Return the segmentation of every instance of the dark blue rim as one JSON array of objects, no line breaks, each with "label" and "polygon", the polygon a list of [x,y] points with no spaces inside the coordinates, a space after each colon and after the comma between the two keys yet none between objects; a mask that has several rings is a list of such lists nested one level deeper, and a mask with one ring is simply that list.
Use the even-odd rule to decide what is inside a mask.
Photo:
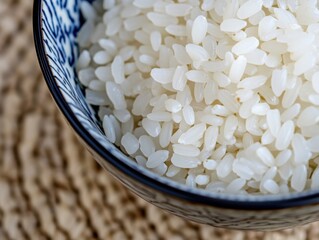
[{"label": "dark blue rim", "polygon": [[43,39],[41,18],[42,20],[42,0],[34,0],[33,17],[33,26],[35,46],[39,63],[46,82],[53,98],[61,111],[77,134],[84,140],[86,144],[104,159],[120,171],[137,181],[164,194],[166,194],[176,198],[196,204],[204,204],[204,205],[230,209],[253,210],[271,210],[309,205],[310,204],[319,204],[319,193],[311,193],[307,195],[298,197],[294,197],[282,200],[251,201],[220,199],[206,196],[202,196],[169,186],[154,179],[146,176],[122,162],[117,160],[98,142],[94,139],[78,120],[68,105],[59,89],[57,84],[51,71],[49,63],[45,53],[45,49]]}]

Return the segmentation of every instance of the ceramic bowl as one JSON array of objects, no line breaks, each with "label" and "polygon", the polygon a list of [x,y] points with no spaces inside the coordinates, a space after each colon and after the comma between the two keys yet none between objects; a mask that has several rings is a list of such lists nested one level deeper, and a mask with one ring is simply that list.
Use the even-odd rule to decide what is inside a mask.
[{"label": "ceramic bowl", "polygon": [[238,229],[271,230],[286,228],[319,220],[319,191],[312,191],[276,196],[246,196],[219,194],[197,189],[192,189],[186,186],[157,175],[139,166],[108,141],[104,135],[99,122],[94,111],[86,101],[81,87],[77,79],[75,68],[78,55],[77,34],[81,24],[79,6],[81,0],[34,0],[34,38],[39,62],[49,89],[57,105],[75,132],[100,165],[102,166],[131,191],[147,201],[174,214],[190,220],[219,227]]}]

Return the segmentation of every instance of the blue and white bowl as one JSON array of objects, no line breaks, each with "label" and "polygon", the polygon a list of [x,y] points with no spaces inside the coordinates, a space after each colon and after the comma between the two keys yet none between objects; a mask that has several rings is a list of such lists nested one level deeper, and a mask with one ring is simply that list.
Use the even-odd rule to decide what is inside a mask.
[{"label": "blue and white bowl", "polygon": [[80,28],[80,14],[79,5],[82,0],[34,0],[34,35],[36,48],[40,65],[42,69],[45,79],[53,97],[59,108],[83,143],[101,165],[128,188],[139,196],[151,203],[174,214],[190,220],[219,227],[238,229],[271,230],[286,228],[319,220],[319,191],[313,191],[277,196],[241,196],[212,193],[197,189],[193,189],[155,174],[138,165],[107,140],[101,129],[100,124],[94,111],[86,101],[76,75],[75,67],[78,55],[77,34]]}]

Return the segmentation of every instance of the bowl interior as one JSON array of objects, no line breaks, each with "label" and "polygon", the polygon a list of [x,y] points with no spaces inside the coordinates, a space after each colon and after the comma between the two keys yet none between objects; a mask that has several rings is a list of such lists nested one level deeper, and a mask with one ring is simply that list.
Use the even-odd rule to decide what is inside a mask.
[{"label": "bowl interior", "polygon": [[319,192],[311,190],[305,192],[271,196],[272,195],[261,196],[222,194],[214,193],[198,189],[194,189],[160,176],[138,165],[107,140],[102,130],[98,119],[92,107],[86,101],[82,90],[76,76],[75,67],[78,55],[77,34],[81,24],[81,19],[79,7],[81,0],[55,1],[43,0],[41,1],[35,1],[35,25],[40,24],[34,28],[38,29],[39,33],[35,32],[35,39],[40,63],[50,89],[60,108],[73,127],[78,126],[84,129],[81,133],[75,129],[83,140],[93,149],[100,153],[106,152],[111,154],[116,160],[124,164],[129,170],[133,170],[146,177],[164,185],[174,190],[175,189],[186,194],[192,194],[210,200],[219,199],[227,201],[246,202],[262,202],[273,201],[278,202],[289,199],[289,200],[300,199],[304,197],[311,198]]}]

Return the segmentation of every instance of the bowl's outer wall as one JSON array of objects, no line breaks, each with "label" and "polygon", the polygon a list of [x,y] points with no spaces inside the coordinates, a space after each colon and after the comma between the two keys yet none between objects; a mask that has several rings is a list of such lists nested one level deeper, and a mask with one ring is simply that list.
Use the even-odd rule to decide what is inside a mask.
[{"label": "bowl's outer wall", "polygon": [[245,210],[218,208],[211,206],[200,204],[196,204],[176,198],[173,196],[163,194],[133,179],[128,177],[116,168],[115,168],[103,159],[87,146],[89,150],[100,165],[113,175],[117,179],[133,192],[147,201],[173,214],[187,219],[193,221],[218,227],[228,228],[242,230],[259,230],[263,231],[284,229],[313,222],[319,220],[319,205],[315,204],[301,207],[272,210],[266,210],[262,211],[256,210]]},{"label": "bowl's outer wall", "polygon": [[[196,203],[188,201],[179,195],[173,193],[169,194],[149,186],[148,182],[142,181],[132,177],[112,164],[110,160],[104,157],[95,149],[94,140],[90,141],[85,135],[91,134],[90,137],[109,147],[109,143],[106,144],[106,139],[100,129],[96,118],[91,108],[86,102],[76,78],[74,68],[78,52],[76,41],[76,35],[80,25],[79,0],[58,1],[46,0],[35,0],[34,5],[34,26],[35,42],[41,67],[50,90],[57,104],[77,134],[82,142],[88,149],[99,163],[102,166],[127,187],[136,194],[151,203],[174,214],[190,220],[219,227],[238,229],[271,230],[286,228],[319,220],[319,204],[310,204],[302,207],[286,208],[271,210],[257,210],[246,208],[246,210],[241,210],[236,206],[218,207],[214,206],[214,202],[207,204]],[[113,150],[109,152],[114,155],[118,154]]]}]

